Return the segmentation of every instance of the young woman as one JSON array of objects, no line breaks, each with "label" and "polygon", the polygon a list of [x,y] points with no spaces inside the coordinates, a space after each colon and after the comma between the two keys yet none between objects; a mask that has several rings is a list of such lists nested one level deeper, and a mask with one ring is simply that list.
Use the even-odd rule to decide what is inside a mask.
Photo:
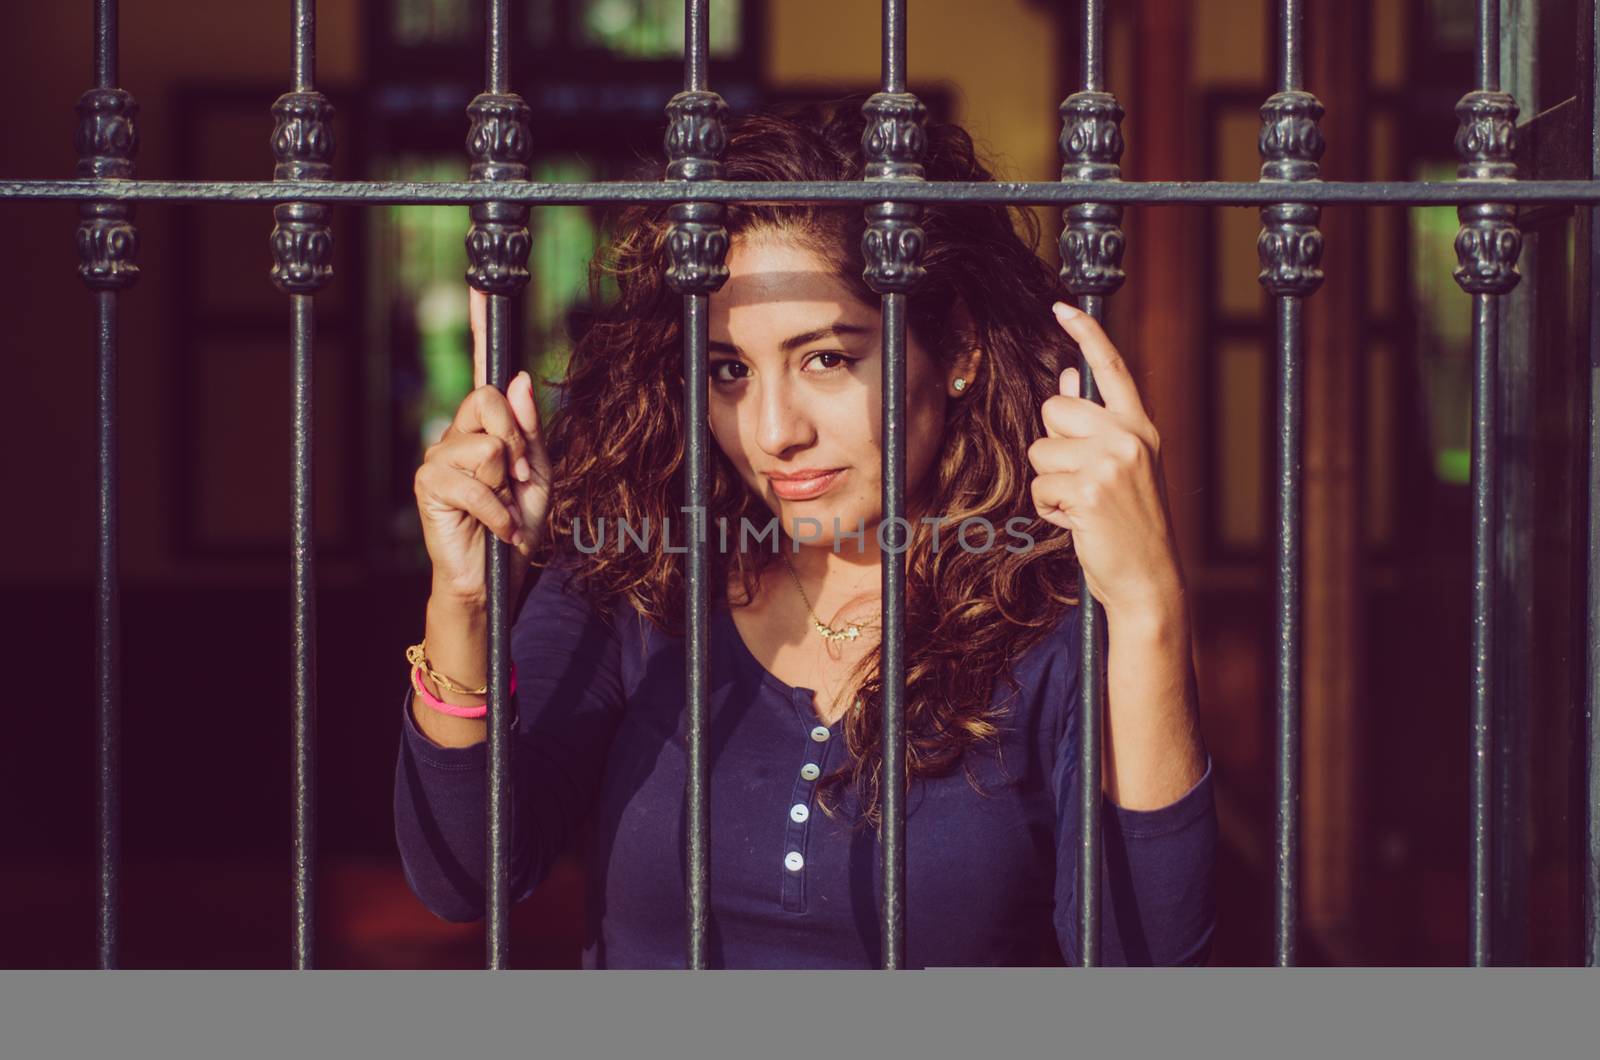
[{"label": "young woman", "polygon": [[[1055,276],[1035,254],[1031,216],[994,205],[933,205],[924,212],[926,281],[909,298],[905,453],[911,545],[900,554],[907,574],[906,962],[910,967],[1076,963],[1079,594],[1086,586],[1105,606],[1108,634],[1101,954],[1105,964],[1203,964],[1214,932],[1212,768],[1198,730],[1185,593],[1162,486],[1158,438],[1117,350],[1091,318],[1054,300]],[[454,922],[483,915],[485,722],[452,712],[482,702],[486,646],[484,559],[486,532],[514,545],[513,598],[540,568],[514,617],[513,897],[526,897],[568,845],[582,846],[588,866],[585,967],[684,967],[685,714],[681,300],[666,287],[668,224],[659,206],[629,209],[599,265],[617,279],[621,293],[575,347],[552,421],[541,426],[526,372],[503,394],[482,384],[482,301],[473,295],[479,383],[416,473],[416,495],[434,574],[423,643],[405,701],[395,787],[396,833],[410,887],[432,912]],[[879,537],[882,351],[879,300],[862,282],[860,207],[792,204],[729,207],[728,282],[709,298],[709,432],[713,440],[707,534],[713,591],[709,654],[710,840],[708,963],[720,967],[880,967],[881,566],[899,547],[895,534]],[[728,180],[859,180],[860,109],[844,105],[732,121],[723,165]],[[992,180],[959,127],[929,125],[925,170],[929,180]],[[1074,344],[1092,365],[1106,404],[1079,399]]]}]

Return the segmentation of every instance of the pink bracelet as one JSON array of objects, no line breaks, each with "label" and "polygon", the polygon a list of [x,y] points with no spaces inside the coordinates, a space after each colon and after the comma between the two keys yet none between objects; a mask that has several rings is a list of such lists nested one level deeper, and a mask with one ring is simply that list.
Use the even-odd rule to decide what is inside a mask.
[{"label": "pink bracelet", "polygon": [[[481,718],[487,715],[487,704],[472,706],[462,706],[445,703],[429,693],[421,681],[420,668],[414,664],[411,669],[411,680],[415,691],[427,705],[434,709],[453,716],[469,718]],[[513,663],[510,672],[510,692],[514,694],[516,690],[516,671]]]}]

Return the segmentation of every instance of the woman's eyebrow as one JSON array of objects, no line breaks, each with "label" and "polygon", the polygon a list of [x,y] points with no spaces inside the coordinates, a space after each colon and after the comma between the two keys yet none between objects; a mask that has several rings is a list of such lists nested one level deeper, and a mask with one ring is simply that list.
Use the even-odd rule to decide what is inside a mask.
[{"label": "woman's eyebrow", "polygon": [[[780,344],[780,349],[786,353],[825,338],[853,336],[869,333],[871,329],[866,326],[840,322],[798,334],[784,340]],[[742,351],[735,345],[714,340],[708,340],[707,348],[709,352],[725,353],[742,356]]]}]

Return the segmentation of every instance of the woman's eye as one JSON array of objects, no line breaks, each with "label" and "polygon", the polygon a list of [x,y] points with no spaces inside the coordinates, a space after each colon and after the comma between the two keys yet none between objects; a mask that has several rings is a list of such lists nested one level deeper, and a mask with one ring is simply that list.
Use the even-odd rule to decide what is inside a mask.
[{"label": "woman's eye", "polygon": [[[822,370],[831,370],[836,367],[849,363],[851,359],[842,353],[835,351],[827,351],[817,354],[813,361],[821,364]],[[825,359],[832,359],[832,363],[823,363]]]},{"label": "woman's eye", "polygon": [[[743,378],[743,372],[746,367],[741,362],[730,360],[711,362],[710,369],[712,380],[716,382],[731,382]],[[730,378],[720,372],[725,368],[737,369],[742,373]]]}]

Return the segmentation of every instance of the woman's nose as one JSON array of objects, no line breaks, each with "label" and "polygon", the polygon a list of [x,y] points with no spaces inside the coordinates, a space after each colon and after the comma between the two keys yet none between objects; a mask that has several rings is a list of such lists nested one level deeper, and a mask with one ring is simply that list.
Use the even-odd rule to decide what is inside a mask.
[{"label": "woman's nose", "polygon": [[813,440],[814,432],[810,418],[787,386],[781,384],[763,388],[758,414],[757,440],[762,449],[771,456],[780,456],[787,451],[808,444]]}]

